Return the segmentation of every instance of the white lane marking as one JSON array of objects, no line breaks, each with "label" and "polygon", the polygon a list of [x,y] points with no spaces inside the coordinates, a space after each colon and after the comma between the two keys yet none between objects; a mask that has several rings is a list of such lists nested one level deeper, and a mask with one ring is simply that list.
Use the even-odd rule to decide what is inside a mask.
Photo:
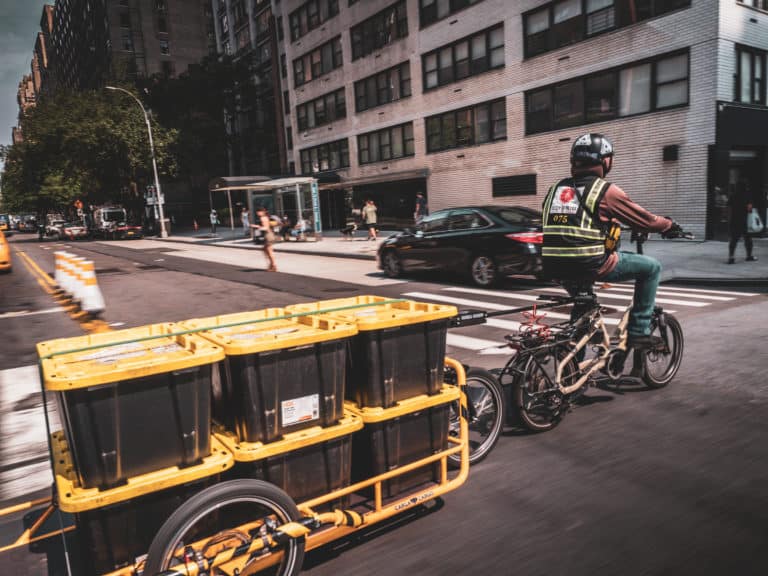
[{"label": "white lane marking", "polygon": [[[737,299],[734,297],[690,294],[692,298],[704,299],[714,301],[732,301]],[[596,290],[599,295],[605,294],[606,290],[621,292],[634,293],[634,288],[629,288],[609,286],[610,287]],[[660,287],[657,291],[657,296],[674,296],[674,297],[689,296],[689,293],[668,291]]]},{"label": "white lane marking", "polygon": [[[483,301],[458,298],[423,292],[410,292],[402,294],[405,296],[436,301],[448,304],[453,304],[483,309],[496,310],[507,310],[508,306]],[[551,310],[546,310],[547,318],[569,320],[571,315],[549,311]],[[620,322],[618,318],[604,317],[604,322],[608,325],[616,325]]]},{"label": "white lane marking", "polygon": [[[42,405],[37,403],[35,396],[40,390],[38,365],[29,365],[0,371],[0,461],[5,465],[36,459],[48,455],[48,448],[45,421]],[[8,468],[0,474],[0,501],[22,496],[50,486],[51,482],[51,472],[48,462],[39,462],[22,466]],[[48,406],[52,430],[61,429],[54,402],[49,402]]]},{"label": "white lane marking", "polygon": [[[656,303],[661,304],[670,304],[693,307],[704,307],[712,305],[708,302],[693,301],[656,297]],[[598,299],[615,299],[628,301],[632,300],[632,295],[626,294],[617,294],[609,293],[605,290],[595,290]],[[542,291],[549,292],[557,289],[541,288]]]},{"label": "white lane marking", "polygon": [[470,350],[485,355],[511,355],[512,352],[506,344],[495,341],[449,333],[447,336],[447,345],[456,348],[460,348]]},{"label": "white lane marking", "polygon": [[124,326],[125,324],[125,322],[113,322],[108,324],[111,327],[117,327]]},{"label": "white lane marking", "polygon": [[26,310],[11,312],[4,313],[0,314],[0,319],[12,318],[19,317],[53,313],[64,312],[64,309],[60,307],[51,308],[33,311]]},{"label": "white lane marking", "polygon": [[[470,294],[475,294],[485,296],[494,296],[507,299],[528,301],[535,302],[539,302],[538,295],[497,290],[490,290],[473,288],[456,287],[444,288],[444,290],[450,292],[458,292]],[[559,290],[556,287],[554,290]]]},{"label": "white lane marking", "polygon": [[705,289],[699,289],[679,287],[670,286],[659,287],[665,290],[680,291],[696,293],[709,294],[734,295],[735,296],[759,296],[759,293],[755,293],[732,291],[713,290]]}]

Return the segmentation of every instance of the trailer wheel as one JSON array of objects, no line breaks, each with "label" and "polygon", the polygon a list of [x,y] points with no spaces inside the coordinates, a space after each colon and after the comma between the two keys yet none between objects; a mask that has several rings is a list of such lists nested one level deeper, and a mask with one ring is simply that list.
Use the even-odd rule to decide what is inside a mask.
[{"label": "trailer wheel", "polygon": [[[253,479],[243,479],[223,482],[206,489],[182,504],[165,522],[153,540],[148,551],[143,576],[154,576],[159,573],[179,567],[183,570],[183,556],[189,553],[188,546],[196,542],[207,542],[198,552],[209,560],[213,558],[228,538],[230,545],[238,545],[251,538],[257,540],[276,526],[301,519],[301,514],[290,496],[273,484]],[[272,554],[281,553],[278,563],[266,572],[274,576],[296,576],[301,570],[305,548],[304,538],[291,538],[283,546],[272,549]],[[262,524],[247,533],[232,530],[238,526],[254,522]],[[229,573],[214,568],[210,576],[217,576]]]}]

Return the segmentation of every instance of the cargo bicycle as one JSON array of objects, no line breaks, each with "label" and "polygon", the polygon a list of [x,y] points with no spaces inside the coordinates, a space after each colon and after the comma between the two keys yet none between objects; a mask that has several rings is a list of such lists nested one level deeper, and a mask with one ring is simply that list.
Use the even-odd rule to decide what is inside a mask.
[{"label": "cargo bicycle", "polygon": [[[646,350],[633,350],[627,346],[627,327],[632,301],[628,303],[615,329],[610,331],[603,315],[608,309],[601,306],[590,282],[583,282],[575,296],[539,295],[540,304],[491,312],[480,310],[462,310],[452,321],[451,326],[457,328],[485,323],[487,318],[519,313],[526,317],[518,332],[506,336],[506,345],[515,353],[502,368],[485,371],[466,366],[469,428],[470,435],[469,456],[470,463],[478,462],[488,454],[505,427],[519,427],[538,432],[552,429],[560,422],[575,401],[591,386],[605,379],[614,384],[624,379],[627,360],[632,359],[630,376],[641,381],[650,388],[662,388],[673,380],[681,364],[684,344],[683,332],[679,321],[660,306],[654,306],[651,322],[651,335],[659,337],[659,343]],[[574,308],[573,320],[551,324],[542,323],[546,313],[539,315],[539,311],[567,306]],[[691,239],[694,235],[681,230],[676,237]]]},{"label": "cargo bicycle", "polygon": [[[358,297],[352,305],[330,308],[315,304],[310,311],[272,309],[178,325],[155,325],[129,330],[130,339],[114,333],[39,343],[44,403],[47,394],[54,395],[65,431],[49,432],[52,468],[55,476],[54,498],[45,512],[19,540],[18,546],[56,534],[36,534],[57,513],[62,533],[76,534],[83,559],[68,574],[126,576],[199,574],[229,576],[266,573],[280,575],[298,574],[305,552],[370,527],[408,511],[418,510],[459,486],[468,478],[467,421],[461,416],[457,434],[448,435],[448,405],[458,404],[461,415],[466,413],[464,366],[445,356],[445,329],[456,308],[375,297]],[[283,426],[289,412],[302,416],[301,399],[284,403],[280,419],[264,406],[265,441],[248,442],[246,430],[237,435],[220,423],[210,425],[210,450],[197,438],[209,428],[183,428],[196,418],[173,421],[183,411],[206,415],[207,391],[197,383],[222,356],[215,337],[208,341],[198,335],[207,331],[235,342],[259,342],[259,354],[245,354],[240,361],[222,364],[232,385],[230,371],[268,365],[283,353],[284,366],[300,367],[297,378],[305,378],[310,362],[321,380],[339,376],[344,357],[337,354],[349,345],[350,324],[322,316],[323,312],[362,308],[369,311],[380,307],[391,311],[386,314],[361,314],[362,318],[375,321],[367,342],[386,357],[399,347],[392,339],[403,324],[404,347],[414,350],[413,342],[423,342],[428,365],[381,369],[378,376],[387,383],[379,407],[345,398],[343,388],[321,388],[321,403],[339,417],[317,425]],[[169,418],[171,434],[154,440],[168,450],[177,442],[173,430],[177,426],[186,464],[131,474],[151,464],[142,461],[144,446],[135,445],[127,455],[108,448],[126,432],[121,414],[136,389],[141,404],[173,397],[172,403],[154,414]],[[388,443],[394,428],[396,441],[418,444],[416,452],[391,461],[388,454],[356,471],[352,445],[363,431]],[[166,355],[171,371],[143,367],[144,356],[152,357]],[[415,380],[402,390],[392,390],[399,377]],[[448,457],[459,459],[459,471],[450,470]],[[75,356],[88,359],[88,370],[78,365]],[[63,523],[62,513],[71,514],[72,519]],[[133,378],[112,384],[121,375]],[[362,434],[362,444],[375,441]]]}]

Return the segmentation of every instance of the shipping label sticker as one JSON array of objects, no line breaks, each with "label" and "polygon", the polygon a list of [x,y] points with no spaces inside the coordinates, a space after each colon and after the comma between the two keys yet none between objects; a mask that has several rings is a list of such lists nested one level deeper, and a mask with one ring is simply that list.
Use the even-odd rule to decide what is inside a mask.
[{"label": "shipping label sticker", "polygon": [[319,394],[314,394],[307,396],[286,400],[281,403],[282,421],[283,426],[288,426],[315,420],[319,418]]}]

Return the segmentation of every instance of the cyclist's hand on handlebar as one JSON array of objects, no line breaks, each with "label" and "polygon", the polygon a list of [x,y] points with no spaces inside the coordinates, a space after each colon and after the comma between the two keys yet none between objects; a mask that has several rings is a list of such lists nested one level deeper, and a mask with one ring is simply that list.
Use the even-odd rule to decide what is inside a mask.
[{"label": "cyclist's hand on handlebar", "polygon": [[680,238],[684,238],[693,239],[693,235],[691,233],[687,232],[676,222],[672,219],[672,226],[665,231],[661,233],[662,238],[669,239]]}]

